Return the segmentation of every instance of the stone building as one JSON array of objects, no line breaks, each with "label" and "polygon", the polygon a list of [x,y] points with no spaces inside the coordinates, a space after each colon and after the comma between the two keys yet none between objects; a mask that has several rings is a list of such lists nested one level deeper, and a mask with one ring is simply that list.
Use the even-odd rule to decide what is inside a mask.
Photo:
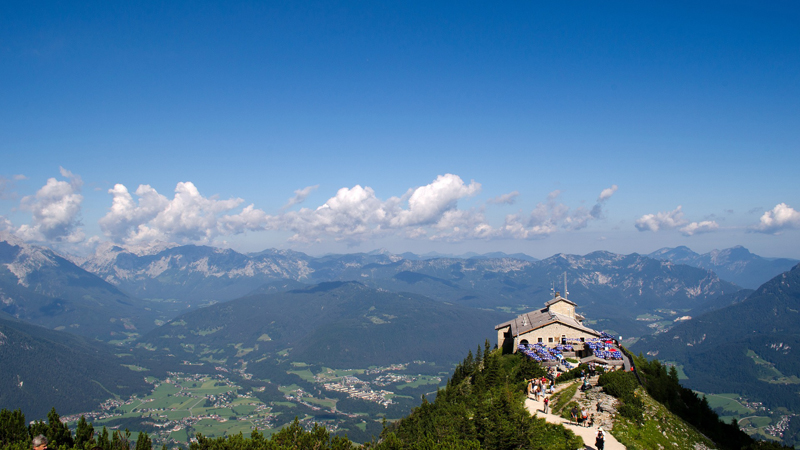
[{"label": "stone building", "polygon": [[[576,304],[556,292],[554,298],[545,303],[545,308],[525,313],[509,321],[500,324],[495,327],[498,337],[498,347],[502,348],[504,353],[517,352],[518,345],[538,343],[551,347],[561,343],[583,341],[593,338],[599,338],[601,333],[583,325],[584,317],[575,311]],[[587,351],[583,346],[579,346],[581,350],[576,349],[578,356],[588,356],[580,354]]]}]

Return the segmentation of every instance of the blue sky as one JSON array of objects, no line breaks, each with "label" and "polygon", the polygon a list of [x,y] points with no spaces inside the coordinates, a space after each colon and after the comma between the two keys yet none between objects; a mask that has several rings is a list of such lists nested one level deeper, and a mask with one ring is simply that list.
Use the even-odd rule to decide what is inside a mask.
[{"label": "blue sky", "polygon": [[584,253],[596,250],[646,253],[665,246],[686,245],[699,252],[741,244],[762,255],[800,258],[800,148],[800,8],[794,2],[713,2],[648,5],[631,2],[582,3],[390,2],[262,2],[91,4],[44,3],[0,6],[0,178],[0,228],[29,240],[76,252],[89,251],[102,240],[135,245],[160,241],[222,245],[248,252],[270,247],[293,248],[311,253],[365,251],[383,247],[396,252],[524,252],[541,258],[559,252]]}]

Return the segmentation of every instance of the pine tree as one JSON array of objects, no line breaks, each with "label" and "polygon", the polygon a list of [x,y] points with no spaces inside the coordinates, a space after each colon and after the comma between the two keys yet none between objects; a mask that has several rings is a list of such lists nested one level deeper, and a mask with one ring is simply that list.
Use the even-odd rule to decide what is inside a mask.
[{"label": "pine tree", "polygon": [[54,448],[58,448],[59,446],[66,445],[69,449],[75,445],[70,431],[66,424],[62,423],[54,407],[53,407],[48,414],[48,431],[46,435],[48,441],[48,445]]},{"label": "pine tree", "polygon": [[94,432],[93,425],[87,422],[84,416],[82,414],[77,424],[75,436],[75,447],[79,449],[90,448],[94,446]]},{"label": "pine tree", "polygon": [[111,450],[112,444],[109,438],[109,434],[107,428],[104,426],[101,433],[97,439],[97,446],[102,448],[102,450]]},{"label": "pine tree", "polygon": [[0,412],[0,448],[19,442],[27,442],[29,438],[28,430],[25,424],[25,418],[23,413],[18,409],[12,412],[3,408]]},{"label": "pine tree", "polygon": [[474,357],[471,351],[471,349],[468,353],[468,355],[465,359],[463,363],[463,366],[465,371],[467,375],[471,375],[473,373],[475,365],[474,362]]},{"label": "pine tree", "polygon": [[139,432],[136,443],[135,450],[152,450],[152,444],[151,440],[147,434],[143,432]]},{"label": "pine tree", "polygon": [[118,430],[114,431],[112,438],[111,445],[111,450],[130,450],[130,438],[131,432],[127,429],[123,432]]},{"label": "pine tree", "polygon": [[670,367],[669,374],[670,379],[676,384],[680,383],[679,382],[679,379],[677,370],[675,366],[674,365]]}]

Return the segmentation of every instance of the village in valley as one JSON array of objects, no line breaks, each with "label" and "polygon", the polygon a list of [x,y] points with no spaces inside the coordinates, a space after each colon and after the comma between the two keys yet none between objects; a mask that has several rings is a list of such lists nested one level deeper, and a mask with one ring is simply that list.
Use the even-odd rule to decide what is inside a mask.
[{"label": "village in valley", "polygon": [[[277,386],[283,397],[272,401],[262,395],[266,388],[243,368],[232,370],[222,366],[216,367],[217,375],[170,372],[167,379],[145,378],[154,388],[145,397],[135,396],[125,399],[109,399],[96,410],[62,417],[62,421],[74,426],[82,415],[99,431],[104,426],[111,430],[146,431],[158,445],[184,446],[196,439],[197,433],[211,438],[242,433],[248,436],[254,429],[268,435],[296,417],[304,427],[309,429],[318,422],[332,432],[339,431],[339,420],[320,420],[320,416],[358,419],[363,421],[381,420],[381,416],[363,412],[337,409],[337,403],[342,398],[350,398],[372,403],[384,410],[394,404],[406,387],[425,387],[427,391],[435,392],[442,383],[443,375],[408,375],[408,367],[427,365],[425,360],[364,369],[336,369],[324,368],[317,373],[312,373],[310,367],[303,363],[293,363],[291,372],[317,388],[304,388],[296,384]],[[298,405],[304,405],[311,414],[296,411]],[[254,382],[245,387],[234,379]]]}]

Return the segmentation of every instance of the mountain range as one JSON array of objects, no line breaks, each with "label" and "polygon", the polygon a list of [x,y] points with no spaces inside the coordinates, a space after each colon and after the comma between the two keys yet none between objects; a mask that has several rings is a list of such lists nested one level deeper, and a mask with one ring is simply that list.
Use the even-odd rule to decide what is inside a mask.
[{"label": "mountain range", "polygon": [[[375,289],[419,294],[437,300],[477,308],[516,312],[538,307],[550,298],[553,290],[566,288],[584,315],[596,321],[593,326],[627,336],[639,336],[651,333],[653,324],[638,319],[641,315],[656,315],[668,322],[686,313],[697,314],[741,300],[742,295],[730,297],[740,289],[708,269],[682,264],[700,265],[709,255],[698,255],[685,248],[663,249],[649,256],[594,252],[584,256],[560,254],[541,260],[519,259],[497,254],[473,255],[469,258],[428,258],[397,255],[384,251],[316,257],[289,250],[268,250],[249,254],[206,246],[155,245],[145,248],[127,248],[109,244],[98,247],[96,254],[78,261],[81,268],[47,248],[27,244],[7,236],[0,236],[0,312],[29,322],[108,341],[130,340],[187,310],[260,292],[267,286],[274,290],[288,281],[310,285],[334,281],[356,281]],[[711,261],[722,265],[752,278],[786,264],[788,260],[770,260],[756,256],[741,247],[720,252]],[[568,285],[563,287],[565,273]]]},{"label": "mountain range", "polygon": [[538,307],[550,298],[554,285],[561,287],[565,273],[569,289],[585,315],[603,321],[597,325],[628,336],[637,336],[652,332],[645,322],[635,320],[638,316],[660,310],[673,311],[672,315],[699,307],[719,296],[737,291],[738,287],[720,279],[710,271],[636,255],[620,255],[607,252],[595,252],[585,256],[560,254],[538,261],[525,260],[508,257],[494,258],[490,255],[468,258],[410,258],[385,252],[362,253],[313,257],[298,252],[270,250],[246,255],[234,251],[200,246],[179,246],[140,254],[115,246],[83,262],[83,267],[135,296],[160,301],[171,300],[190,307],[241,297],[268,283],[286,279],[308,284],[336,281],[357,281],[369,286],[395,292],[411,292],[438,300],[477,308],[519,311]]},{"label": "mountain range", "polygon": [[684,382],[686,386],[705,392],[737,392],[754,401],[761,401],[772,407],[784,407],[794,411],[800,410],[800,318],[800,264],[790,270],[768,281],[740,302],[704,314],[682,323],[663,333],[644,337],[632,347],[632,351],[641,351],[665,361],[671,361],[682,366],[687,378]]},{"label": "mountain range", "polygon": [[684,246],[672,248],[662,248],[646,256],[656,259],[667,260],[677,264],[684,264],[713,271],[721,278],[734,283],[745,288],[755,289],[778,274],[787,271],[800,262],[799,260],[784,258],[765,258],[754,254],[742,246],[738,246],[722,250],[716,250],[703,254],[699,254]]},{"label": "mountain range", "polygon": [[49,249],[33,245],[5,236],[0,238],[0,314],[50,328],[65,330],[84,336],[104,340],[121,339],[155,327],[155,322],[159,315],[149,304],[129,295],[101,278],[81,268]]},{"label": "mountain range", "polygon": [[[216,370],[215,366],[239,367],[259,378],[282,384],[300,383],[292,372],[293,363],[305,363],[318,367],[357,367],[423,360],[435,362],[435,373],[448,370],[466,351],[494,335],[494,326],[521,312],[541,307],[557,289],[576,302],[590,327],[640,339],[634,348],[684,367],[688,385],[700,390],[726,389],[797,411],[800,406],[795,390],[800,382],[800,339],[796,315],[800,308],[797,267],[752,291],[719,277],[708,265],[755,280],[791,261],[761,258],[740,247],[702,256],[685,248],[663,249],[650,255],[623,255],[599,251],[584,255],[558,254],[541,260],[489,253],[462,258],[392,254],[386,251],[313,257],[300,252],[272,249],[249,254],[214,247],[161,245],[137,249],[108,245],[89,258],[69,260],[48,249],[0,235],[0,364],[3,368],[1,405],[26,404],[37,392],[20,389],[41,371],[42,391],[60,400],[63,412],[77,411],[68,405],[70,395],[96,402],[109,392],[121,395],[142,388],[141,369],[150,375],[182,370]],[[82,377],[103,390],[64,394],[65,387]],[[42,357],[27,362],[25,348]],[[93,376],[108,367],[108,380]],[[95,339],[115,343],[117,353]],[[90,338],[85,340],[57,330],[67,331]],[[57,361],[57,366],[40,365],[41,361]],[[688,315],[695,319],[675,322],[676,318]]]}]

